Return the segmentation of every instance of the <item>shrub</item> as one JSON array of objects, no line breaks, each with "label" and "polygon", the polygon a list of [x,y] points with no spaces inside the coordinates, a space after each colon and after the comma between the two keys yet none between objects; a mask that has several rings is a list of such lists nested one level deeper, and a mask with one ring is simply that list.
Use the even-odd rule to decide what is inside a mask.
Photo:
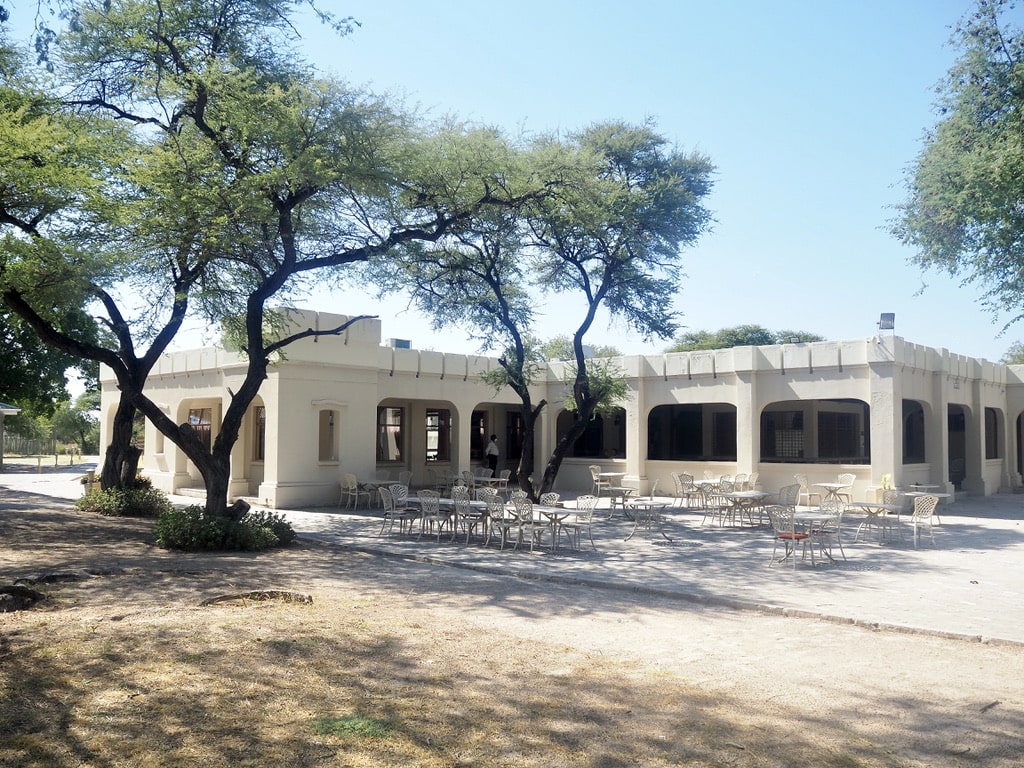
[{"label": "shrub", "polygon": [[157,521],[155,529],[156,542],[160,547],[188,551],[260,551],[273,547],[286,545],[295,539],[296,535],[290,524],[279,515],[267,512],[249,513],[239,521],[234,521],[224,516],[207,515],[203,507],[194,505],[189,507],[172,509],[162,514]]},{"label": "shrub", "polygon": [[93,488],[76,501],[76,507],[81,510],[108,516],[141,517],[158,517],[174,507],[169,498],[162,492],[149,485],[123,490]]}]

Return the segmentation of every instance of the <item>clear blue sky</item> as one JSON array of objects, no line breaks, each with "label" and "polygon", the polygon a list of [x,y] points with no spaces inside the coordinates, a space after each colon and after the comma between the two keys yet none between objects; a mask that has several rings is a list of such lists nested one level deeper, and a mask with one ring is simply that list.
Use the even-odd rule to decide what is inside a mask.
[{"label": "clear blue sky", "polygon": [[[717,221],[713,231],[683,253],[685,278],[676,302],[688,330],[708,330],[748,323],[774,329],[807,330],[835,340],[873,336],[880,312],[896,313],[896,334],[911,341],[997,361],[1024,329],[1016,325],[997,338],[1007,318],[994,317],[979,306],[977,290],[939,273],[925,274],[907,262],[911,252],[886,232],[892,205],[903,200],[902,173],[921,149],[924,131],[934,123],[935,88],[956,56],[948,42],[953,24],[973,6],[969,0],[782,0],[593,2],[558,0],[483,3],[476,1],[355,0],[333,4],[362,25],[342,40],[310,32],[308,56],[333,74],[376,91],[398,93],[436,117],[447,113],[516,131],[573,130],[604,119],[656,120],[659,130],[683,149],[705,152],[717,166],[717,184],[708,201]],[[362,297],[335,293],[321,310],[380,313],[386,337],[410,338],[417,347],[470,352],[464,332],[436,333],[398,298],[383,307]],[[614,344],[627,353],[660,352],[667,342],[646,342],[604,319],[590,332],[590,342]],[[577,327],[580,307],[563,299],[547,304],[537,332],[545,338]]]},{"label": "clear blue sky", "polygon": [[[972,0],[640,0],[628,4],[603,0],[484,2],[477,0],[321,0],[323,6],[361,22],[350,37],[340,38],[312,23],[302,25],[306,54],[320,69],[368,89],[400,95],[430,116],[449,114],[519,132],[571,131],[604,119],[655,120],[660,131],[681,148],[706,153],[717,166],[716,186],[707,203],[717,220],[713,231],[683,253],[683,284],[675,303],[688,330],[710,330],[742,324],[815,332],[831,340],[873,336],[880,312],[896,313],[896,334],[914,342],[997,361],[1024,330],[1015,325],[999,338],[1005,319],[981,309],[978,290],[940,273],[924,274],[907,262],[911,253],[886,232],[893,205],[903,200],[902,173],[921,149],[924,131],[934,123],[935,89],[956,56],[948,41],[953,24],[974,6]],[[380,314],[385,337],[411,338],[414,346],[454,352],[475,351],[462,330],[437,333],[399,297],[380,304],[361,289],[310,296],[308,308],[351,314]],[[662,351],[668,341],[645,341],[603,317],[587,337],[591,343],[613,344],[629,354]],[[581,305],[563,297],[543,303],[537,334],[545,338],[575,329],[581,316]],[[182,338],[186,347],[198,343],[193,335]]]}]

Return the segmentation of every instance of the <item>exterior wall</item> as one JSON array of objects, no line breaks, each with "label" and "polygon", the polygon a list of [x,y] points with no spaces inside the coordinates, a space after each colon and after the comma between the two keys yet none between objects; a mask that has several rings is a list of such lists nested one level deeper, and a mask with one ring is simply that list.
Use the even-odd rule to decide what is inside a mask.
[{"label": "exterior wall", "polygon": [[[964,453],[964,490],[983,495],[1020,486],[1018,417],[1024,414],[1024,366],[1006,366],[909,343],[899,337],[883,336],[860,340],[780,345],[618,358],[617,362],[627,381],[625,458],[603,459],[565,458],[555,488],[580,493],[590,488],[589,464],[624,473],[624,481],[646,492],[655,480],[661,492],[671,492],[673,471],[697,476],[758,472],[760,485],[772,490],[792,482],[794,472],[808,474],[810,482],[832,480],[842,471],[855,474],[854,497],[867,497],[887,474],[900,486],[918,482],[953,487],[948,481],[951,450]],[[499,365],[494,358],[380,346],[380,322],[367,318],[337,336],[308,339],[288,347],[286,359],[275,364],[259,394],[266,411],[265,461],[253,459],[254,423],[248,418],[233,455],[232,494],[250,496],[271,507],[335,503],[343,471],[368,479],[381,470],[409,469],[415,486],[430,483],[430,468],[457,470],[470,468],[470,416],[476,410],[487,412],[488,429],[502,435],[506,411],[518,409],[519,401],[508,389],[497,394],[478,377]],[[761,460],[761,413],[779,403],[805,412],[805,441],[816,437],[817,400],[841,410],[835,401],[857,401],[868,406],[870,463],[839,464],[810,456],[791,462]],[[146,392],[180,424],[192,407],[211,407],[215,426],[244,374],[244,360],[229,350],[209,348],[165,355],[151,375]],[[647,460],[649,416],[655,407],[670,404],[691,404],[736,413],[736,459],[727,461]],[[194,468],[171,442],[147,428],[144,467],[157,486],[169,492],[202,484]],[[556,442],[557,417],[562,408],[564,364],[550,362],[546,378],[535,385],[534,398],[548,400],[537,431],[535,476],[541,472]],[[382,404],[404,407],[409,432],[401,467],[376,462],[377,407]],[[429,408],[448,408],[453,420],[450,462],[426,462],[425,412]],[[919,402],[924,412],[924,462],[904,464],[903,401]],[[291,329],[337,327],[348,318],[338,315],[293,310]],[[118,393],[109,371],[105,371],[102,428],[107,431]],[[994,450],[984,433],[987,408],[999,426]],[[965,431],[950,438],[950,413],[964,414]],[[323,443],[327,423],[334,443],[326,450]],[[986,446],[998,456],[986,459]]]}]

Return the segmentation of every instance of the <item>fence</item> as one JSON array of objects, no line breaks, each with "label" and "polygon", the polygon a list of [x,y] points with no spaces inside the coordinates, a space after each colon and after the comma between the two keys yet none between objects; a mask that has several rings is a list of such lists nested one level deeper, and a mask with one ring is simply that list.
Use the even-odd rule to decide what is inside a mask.
[{"label": "fence", "polygon": [[29,439],[5,433],[3,437],[3,455],[8,456],[29,456],[54,455],[58,452],[67,453],[72,450],[72,446],[68,446],[53,439],[41,440]]}]

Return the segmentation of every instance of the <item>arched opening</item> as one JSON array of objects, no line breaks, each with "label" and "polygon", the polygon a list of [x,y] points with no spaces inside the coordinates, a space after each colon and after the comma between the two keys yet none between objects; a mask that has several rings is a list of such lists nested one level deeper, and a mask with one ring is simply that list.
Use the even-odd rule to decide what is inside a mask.
[{"label": "arched opening", "polygon": [[704,403],[700,404],[670,404],[655,406],[648,415],[648,459],[655,460],[688,461],[735,461],[737,456],[736,406],[725,403]]}]

